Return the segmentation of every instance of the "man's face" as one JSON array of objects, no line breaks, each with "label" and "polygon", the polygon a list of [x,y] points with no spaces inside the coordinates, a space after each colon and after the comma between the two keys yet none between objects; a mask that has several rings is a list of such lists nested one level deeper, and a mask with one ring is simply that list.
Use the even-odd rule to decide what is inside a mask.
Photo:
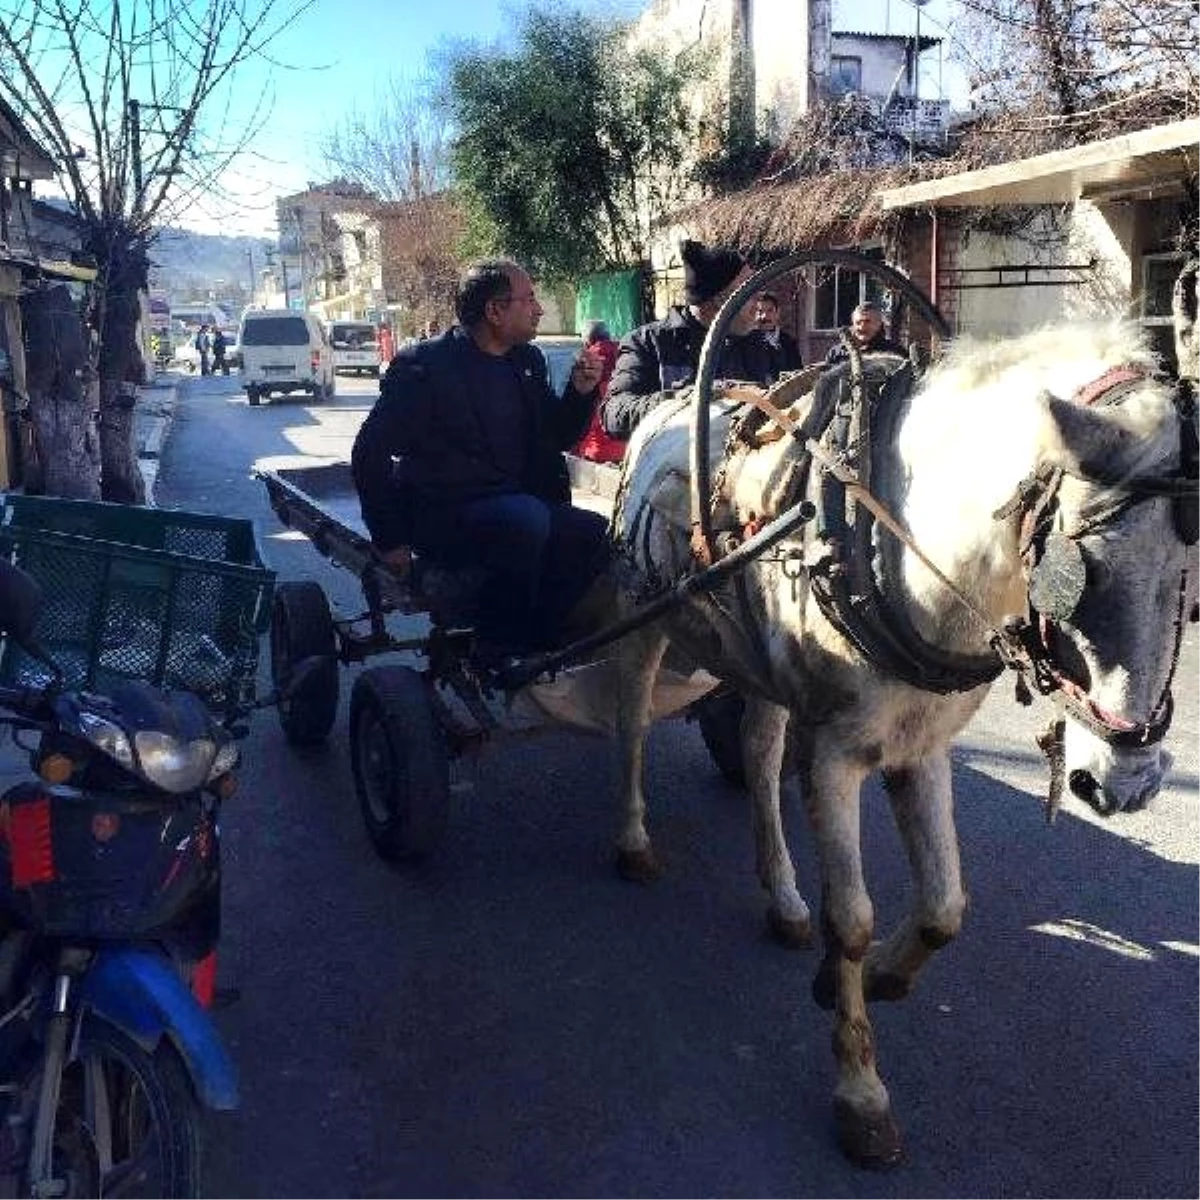
[{"label": "man's face", "polygon": [[524,271],[513,271],[509,273],[510,291],[509,297],[490,301],[487,306],[488,316],[496,339],[510,346],[529,342],[536,336],[539,322],[544,310],[537,300],[531,279]]},{"label": "man's face", "polygon": [[852,316],[851,331],[854,338],[860,345],[864,345],[877,335],[883,327],[882,319],[879,313],[873,310],[856,310]]},{"label": "man's face", "polygon": [[[727,298],[752,276],[754,270],[748,265],[744,265],[736,276],[720,293],[699,305],[692,306],[692,311],[701,324],[707,326],[711,324]],[[747,333],[755,324],[755,306],[746,302],[732,319],[727,332],[739,335]]]},{"label": "man's face", "polygon": [[772,301],[759,298],[755,307],[755,320],[759,328],[767,332],[772,332],[778,328],[778,308]]}]

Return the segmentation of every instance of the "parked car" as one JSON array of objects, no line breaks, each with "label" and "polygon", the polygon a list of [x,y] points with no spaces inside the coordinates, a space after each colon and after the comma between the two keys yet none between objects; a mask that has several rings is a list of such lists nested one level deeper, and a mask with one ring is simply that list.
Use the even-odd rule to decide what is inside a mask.
[{"label": "parked car", "polygon": [[571,335],[544,335],[534,339],[533,343],[542,353],[546,361],[551,385],[557,395],[561,395],[570,375],[574,363],[584,345],[583,341],[580,337]]},{"label": "parked car", "polygon": [[336,391],[332,352],[324,326],[311,311],[290,309],[248,309],[243,315],[237,340],[240,346],[242,385],[251,406],[256,406],[273,393],[284,394],[303,391],[317,399],[331,399]]},{"label": "parked car", "polygon": [[334,321],[329,324],[328,333],[333,355],[333,368],[335,373],[339,371],[351,371],[357,374],[377,375],[380,369],[379,352],[375,326],[369,321]]}]

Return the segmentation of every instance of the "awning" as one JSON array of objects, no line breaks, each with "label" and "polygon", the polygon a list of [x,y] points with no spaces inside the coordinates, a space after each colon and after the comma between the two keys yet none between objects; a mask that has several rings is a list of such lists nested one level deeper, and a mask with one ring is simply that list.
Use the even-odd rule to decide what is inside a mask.
[{"label": "awning", "polygon": [[1186,180],[1197,176],[1200,139],[1200,119],[1193,118],[1067,149],[878,192],[883,210],[923,207],[953,208],[1037,204],[1068,204],[1081,199],[1102,202],[1124,199],[1149,199],[1181,194]]}]

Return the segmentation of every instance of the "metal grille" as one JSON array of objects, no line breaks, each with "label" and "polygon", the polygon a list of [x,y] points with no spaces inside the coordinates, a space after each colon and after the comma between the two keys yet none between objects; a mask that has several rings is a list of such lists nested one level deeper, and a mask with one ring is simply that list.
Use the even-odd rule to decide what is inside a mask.
[{"label": "metal grille", "polygon": [[[0,526],[0,551],[36,578],[44,589],[45,599],[35,636],[53,658],[70,686],[102,689],[111,678],[130,678],[195,692],[212,708],[232,715],[252,700],[259,638],[268,626],[273,575],[260,565],[249,523],[199,515],[139,509],[123,528],[167,548],[159,549],[51,530],[41,518],[37,528],[22,528],[13,518],[37,516],[23,497],[20,515],[6,505],[6,523]],[[49,681],[49,669],[6,639],[0,654],[0,678],[10,683],[41,684]],[[73,528],[100,528],[82,519],[86,514],[71,512],[67,523]],[[64,504],[106,509],[121,507],[54,500],[45,502],[60,511]],[[246,562],[228,561],[221,556],[250,547]],[[201,517],[195,525],[180,518]]]}]

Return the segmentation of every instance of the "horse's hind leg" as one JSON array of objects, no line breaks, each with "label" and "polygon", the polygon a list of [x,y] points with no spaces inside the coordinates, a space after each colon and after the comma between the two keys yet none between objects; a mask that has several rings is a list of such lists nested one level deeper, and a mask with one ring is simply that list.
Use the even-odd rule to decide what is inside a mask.
[{"label": "horse's hind leg", "polygon": [[617,689],[615,723],[618,802],[622,813],[621,826],[617,841],[617,868],[624,878],[637,882],[648,882],[662,873],[645,826],[645,799],[643,790],[645,737],[652,720],[653,685],[669,639],[652,624],[629,634],[617,644]]},{"label": "horse's hind leg", "polygon": [[873,933],[874,913],[863,875],[860,842],[860,793],[863,771],[827,753],[814,758],[807,789],[809,815],[821,863],[822,887],[822,924],[826,954],[813,989],[819,994],[828,988],[835,1009],[834,1048],[838,1075],[834,1096],[838,1141],[844,1153],[859,1165],[879,1167],[894,1165],[902,1156],[900,1133],[892,1115],[889,1095],[877,1071],[874,1035],[867,1011],[863,985],[864,961]]},{"label": "horse's hind leg", "polygon": [[903,922],[886,940],[872,947],[866,961],[865,989],[868,1000],[894,1000],[909,994],[921,969],[938,949],[947,944],[959,931],[966,904],[953,811],[949,756],[941,752],[910,768],[885,773],[885,784],[914,877],[915,895],[913,909]]},{"label": "horse's hind leg", "polygon": [[760,881],[769,896],[767,919],[770,932],[777,941],[788,947],[807,946],[811,939],[810,910],[798,891],[794,866],[785,841],[780,810],[781,769],[786,742],[789,713],[787,709],[760,697],[747,696],[741,729],[743,754],[752,806],[757,870]]}]

